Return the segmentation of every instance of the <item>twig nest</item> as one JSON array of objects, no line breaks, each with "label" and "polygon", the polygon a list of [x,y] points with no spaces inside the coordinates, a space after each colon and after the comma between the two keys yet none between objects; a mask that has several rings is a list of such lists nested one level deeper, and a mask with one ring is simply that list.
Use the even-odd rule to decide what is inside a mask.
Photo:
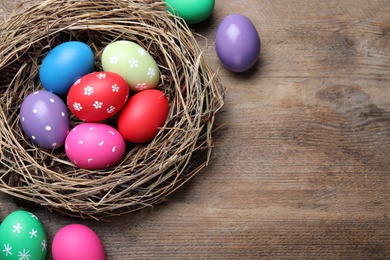
[{"label": "twig nest", "polygon": [[[137,0],[68,0],[48,0],[16,13],[0,24],[0,140],[0,191],[10,195],[20,201],[33,203],[63,214],[76,217],[101,219],[136,210],[159,203],[168,195],[207,165],[213,145],[211,137],[215,115],[223,105],[223,87],[216,76],[209,67],[191,31],[183,21],[167,12],[164,2]],[[61,43],[74,40],[86,43],[95,52],[95,71],[102,70],[101,58],[104,47],[117,40],[125,40],[137,43],[150,53],[156,61],[161,75],[161,79],[157,88],[165,94],[169,101],[169,112],[167,120],[154,139],[146,144],[127,144],[125,155],[118,166],[97,171],[78,168],[68,160],[63,148],[50,150],[39,148],[32,143],[22,131],[19,115],[22,102],[30,93],[43,89],[38,76],[40,64],[49,51]],[[75,117],[71,117],[71,127],[78,125],[81,121]]]}]

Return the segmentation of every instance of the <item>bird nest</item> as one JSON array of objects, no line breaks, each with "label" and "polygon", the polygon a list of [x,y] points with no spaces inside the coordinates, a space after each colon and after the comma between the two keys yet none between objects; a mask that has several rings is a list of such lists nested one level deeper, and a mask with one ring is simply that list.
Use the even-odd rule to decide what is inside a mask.
[{"label": "bird nest", "polygon": [[[33,5],[13,14],[0,24],[0,164],[0,190],[19,201],[31,203],[72,217],[101,219],[133,211],[162,202],[166,196],[174,191],[208,164],[213,146],[212,137],[215,115],[223,105],[223,87],[207,63],[193,33],[183,21],[166,11],[164,2],[137,0],[48,0]],[[92,49],[96,55],[95,70],[102,70],[100,60],[104,47],[115,40],[129,40],[137,43],[149,51],[158,65],[161,73],[161,79],[158,88],[164,92],[169,99],[170,107],[168,118],[156,137],[146,144],[129,144],[124,157],[118,166],[98,171],[80,169],[69,162],[63,148],[52,150],[45,150],[37,147],[28,139],[21,129],[19,114],[22,102],[31,93],[42,88],[38,75],[39,67],[44,57],[51,49],[59,44],[71,40],[86,42]],[[71,127],[80,123],[76,118],[71,117]]]}]

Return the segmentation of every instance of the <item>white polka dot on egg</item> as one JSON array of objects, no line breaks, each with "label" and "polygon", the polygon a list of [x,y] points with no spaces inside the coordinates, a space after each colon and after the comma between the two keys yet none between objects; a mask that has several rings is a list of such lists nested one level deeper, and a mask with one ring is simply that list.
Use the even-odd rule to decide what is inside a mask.
[{"label": "white polka dot on egg", "polygon": [[81,168],[94,170],[101,169],[117,164],[123,156],[126,150],[126,145],[123,138],[116,129],[108,125],[101,123],[83,123],[76,126],[77,130],[75,133],[70,133],[67,138],[68,149],[66,149],[66,153],[71,162],[77,161],[77,166]]},{"label": "white polka dot on egg", "polygon": [[[20,109],[21,123],[24,132],[38,147],[48,149],[57,148],[63,145],[69,129],[70,125],[66,106],[58,96],[48,91],[40,90],[31,94],[24,100]],[[60,114],[63,112],[64,114],[61,118]],[[47,131],[51,131],[50,135]]]}]

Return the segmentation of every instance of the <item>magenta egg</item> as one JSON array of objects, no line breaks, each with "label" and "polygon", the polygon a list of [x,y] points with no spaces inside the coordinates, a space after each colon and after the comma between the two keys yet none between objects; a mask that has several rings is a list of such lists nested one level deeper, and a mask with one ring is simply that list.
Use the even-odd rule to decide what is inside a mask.
[{"label": "magenta egg", "polygon": [[82,123],[73,128],[68,135],[65,142],[65,149],[68,159],[77,166],[84,169],[95,170],[107,168],[116,165],[121,160],[125,153],[126,145],[122,136],[115,128],[103,123]]},{"label": "magenta egg", "polygon": [[58,231],[55,235],[52,244],[52,255],[54,260],[106,260],[105,252],[103,244],[101,240],[95,232],[90,228],[84,225],[78,224],[69,224]]},{"label": "magenta egg", "polygon": [[253,23],[245,16],[238,14],[231,14],[223,19],[217,30],[215,40],[215,48],[218,56],[222,63],[230,70],[236,72],[244,72],[254,66],[258,59],[260,52],[261,44],[259,35]]},{"label": "magenta egg", "polygon": [[57,148],[63,145],[70,128],[70,121],[67,108],[64,102],[56,95],[50,92],[44,90],[40,90],[28,95],[21,105],[20,114],[20,123],[25,134],[38,146],[42,148],[49,149]]}]

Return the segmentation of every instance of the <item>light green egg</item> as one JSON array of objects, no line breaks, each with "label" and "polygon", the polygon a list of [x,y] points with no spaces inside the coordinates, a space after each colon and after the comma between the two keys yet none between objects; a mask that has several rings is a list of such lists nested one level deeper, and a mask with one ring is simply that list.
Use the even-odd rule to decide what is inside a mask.
[{"label": "light green egg", "polygon": [[150,54],[146,50],[136,43],[129,41],[116,41],[108,45],[107,45],[103,52],[101,62],[102,60],[102,66],[104,71],[113,72],[118,74],[124,78],[128,84],[131,91],[135,91],[137,92],[146,89],[156,88],[160,79],[160,72],[156,62]]},{"label": "light green egg", "polygon": [[215,0],[165,0],[167,9],[171,13],[184,19],[187,24],[194,24],[199,23],[205,20],[210,16],[214,9],[215,4]]},{"label": "light green egg", "polygon": [[0,227],[0,259],[5,260],[43,260],[46,258],[47,248],[47,238],[45,230],[42,224],[35,215],[23,210],[19,210],[10,214],[5,218]]}]

